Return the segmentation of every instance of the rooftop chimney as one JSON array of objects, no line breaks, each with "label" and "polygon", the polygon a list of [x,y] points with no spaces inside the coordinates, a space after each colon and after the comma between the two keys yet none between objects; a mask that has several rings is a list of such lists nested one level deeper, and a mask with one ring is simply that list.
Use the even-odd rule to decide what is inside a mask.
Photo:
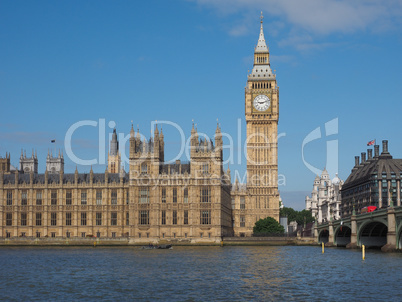
[{"label": "rooftop chimney", "polygon": [[379,145],[375,145],[374,148],[374,158],[378,158],[379,156]]},{"label": "rooftop chimney", "polygon": [[372,158],[372,151],[374,150],[370,149],[367,149],[368,156],[368,160],[371,160]]},{"label": "rooftop chimney", "polygon": [[366,154],[367,153],[363,152],[361,154],[361,162],[362,164],[366,162]]},{"label": "rooftop chimney", "polygon": [[355,167],[359,166],[359,160],[360,160],[359,156],[355,156]]},{"label": "rooftop chimney", "polygon": [[392,157],[388,151],[388,142],[387,140],[383,140],[382,142],[383,150],[380,156],[380,158],[385,159],[392,159]]},{"label": "rooftop chimney", "polygon": [[383,150],[382,153],[389,153],[388,150],[388,142],[387,140],[383,140],[382,143]]}]

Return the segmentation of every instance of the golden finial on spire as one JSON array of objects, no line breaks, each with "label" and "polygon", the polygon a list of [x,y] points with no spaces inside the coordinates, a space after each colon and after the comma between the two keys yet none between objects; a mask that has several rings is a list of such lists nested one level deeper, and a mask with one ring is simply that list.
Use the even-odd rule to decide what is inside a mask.
[{"label": "golden finial on spire", "polygon": [[263,17],[264,19],[263,14],[263,13],[261,10],[261,18],[260,16],[261,21],[260,21],[262,25],[263,21]]}]

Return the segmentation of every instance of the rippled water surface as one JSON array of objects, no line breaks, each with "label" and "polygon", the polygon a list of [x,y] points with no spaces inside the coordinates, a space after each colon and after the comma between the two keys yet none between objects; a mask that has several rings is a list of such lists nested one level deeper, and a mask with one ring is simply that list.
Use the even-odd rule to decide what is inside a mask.
[{"label": "rippled water surface", "polygon": [[319,247],[177,247],[171,250],[142,250],[137,247],[114,247],[110,248],[64,247],[7,247],[0,249],[0,301],[31,301],[35,300],[60,301],[85,300],[125,301],[134,300],[153,301],[157,300],[170,301],[337,301],[347,300],[356,301],[402,301],[402,254],[385,254],[380,252],[368,251],[365,262],[361,258],[361,252],[342,249],[327,249],[323,255]]}]

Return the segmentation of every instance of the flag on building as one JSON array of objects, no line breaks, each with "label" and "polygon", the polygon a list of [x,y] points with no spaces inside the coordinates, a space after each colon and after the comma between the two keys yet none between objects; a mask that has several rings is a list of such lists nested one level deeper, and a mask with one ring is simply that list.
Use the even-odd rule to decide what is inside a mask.
[{"label": "flag on building", "polygon": [[375,140],[372,140],[368,142],[367,145],[368,146],[375,145]]}]

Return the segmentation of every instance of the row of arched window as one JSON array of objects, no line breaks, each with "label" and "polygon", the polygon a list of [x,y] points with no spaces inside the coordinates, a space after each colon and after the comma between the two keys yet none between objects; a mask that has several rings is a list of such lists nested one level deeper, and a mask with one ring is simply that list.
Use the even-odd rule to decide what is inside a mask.
[{"label": "row of arched window", "polygon": [[271,83],[253,83],[252,86],[253,89],[266,89],[271,88]]},{"label": "row of arched window", "polygon": [[257,63],[267,63],[267,57],[257,57],[256,60]]}]

